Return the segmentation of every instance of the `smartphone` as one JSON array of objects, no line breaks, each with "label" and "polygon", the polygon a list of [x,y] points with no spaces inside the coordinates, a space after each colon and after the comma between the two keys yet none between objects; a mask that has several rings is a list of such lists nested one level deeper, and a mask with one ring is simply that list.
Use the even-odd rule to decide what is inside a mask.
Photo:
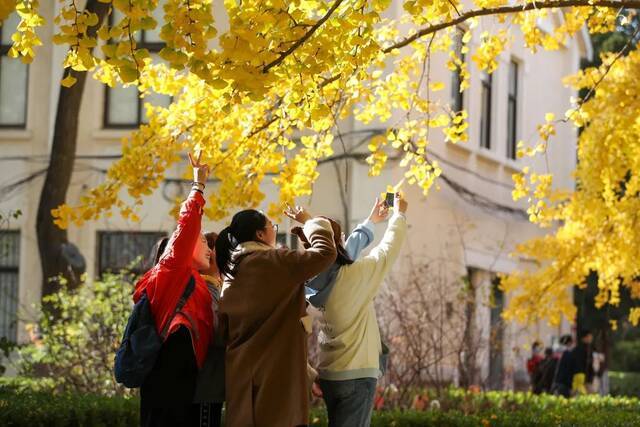
[{"label": "smartphone", "polygon": [[385,205],[388,207],[393,207],[394,205],[395,193],[391,192],[387,192],[386,194],[385,201]]}]

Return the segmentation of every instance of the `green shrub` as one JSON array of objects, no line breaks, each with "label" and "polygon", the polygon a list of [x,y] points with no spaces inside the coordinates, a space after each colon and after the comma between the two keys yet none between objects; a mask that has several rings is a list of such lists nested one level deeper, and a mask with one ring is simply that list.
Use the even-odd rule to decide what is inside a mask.
[{"label": "green shrub", "polygon": [[41,314],[38,324],[42,337],[38,342],[20,348],[17,364],[21,375],[35,377],[44,375],[54,381],[56,390],[62,392],[93,393],[107,396],[126,395],[131,392],[116,383],[112,373],[114,356],[121,339],[132,305],[131,295],[133,288],[126,275],[105,275],[101,281],[88,282],[79,288],[72,290],[64,287],[57,293],[46,297],[46,302],[57,313],[56,317]]},{"label": "green shrub", "polygon": [[640,397],[640,373],[636,372],[609,372],[610,384],[610,394],[614,396],[623,396]]},{"label": "green shrub", "polygon": [[137,399],[116,396],[112,397],[63,393],[54,394],[50,392],[26,392],[10,393],[5,390],[0,390],[0,425],[7,427],[44,427],[89,426],[93,427],[104,426],[135,426],[139,424],[139,404]]},{"label": "green shrub", "polygon": [[638,339],[633,341],[620,341],[615,343],[612,353],[612,359],[610,369],[614,371],[635,372],[640,372],[640,342]]},{"label": "green shrub", "polygon": [[[394,410],[374,411],[371,426],[420,427],[519,427],[542,426],[578,427],[583,426],[608,427],[640,425],[640,403],[639,399],[590,396],[585,396],[569,400],[552,396],[537,396],[527,393],[501,392],[473,393],[457,389],[449,389],[438,400],[439,409],[415,410]],[[85,394],[59,393],[54,391],[32,391],[31,386],[43,390],[42,386],[29,379],[1,379],[0,384],[0,425],[8,427],[56,427],[79,426],[95,427],[100,426],[137,426],[139,422],[139,400],[135,397],[112,396],[108,397]],[[327,416],[323,406],[312,409],[310,420],[312,426],[327,426]]]}]

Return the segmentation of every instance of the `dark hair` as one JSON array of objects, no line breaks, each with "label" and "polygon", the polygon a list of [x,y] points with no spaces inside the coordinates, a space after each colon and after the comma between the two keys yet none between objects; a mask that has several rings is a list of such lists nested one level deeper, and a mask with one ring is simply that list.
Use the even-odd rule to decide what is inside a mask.
[{"label": "dark hair", "polygon": [[218,237],[218,234],[214,232],[208,232],[204,233],[204,235],[205,239],[206,238],[209,249],[214,250],[215,248],[215,244]]},{"label": "dark hair", "polygon": [[256,210],[251,209],[238,212],[233,217],[230,225],[221,231],[215,243],[216,259],[216,263],[220,272],[221,276],[233,277],[235,270],[231,258],[232,251],[240,244],[246,242],[255,240],[257,232],[265,228],[267,224],[267,217],[262,213]]},{"label": "dark hair", "polygon": [[581,340],[585,338],[585,337],[589,335],[593,335],[591,331],[592,330],[586,329],[581,329],[579,333],[578,334],[578,338]]},{"label": "dark hair", "polygon": [[169,241],[169,237],[162,237],[154,246],[152,259],[153,263],[151,267],[155,266],[160,260],[166,248]]},{"label": "dark hair", "polygon": [[561,336],[559,340],[560,344],[565,345],[565,346],[569,345],[573,342],[573,338],[570,334],[566,334],[562,336]]},{"label": "dark hair", "polygon": [[349,265],[355,263],[348,254],[341,241],[342,231],[340,224],[335,221],[330,219],[331,224],[334,236],[334,243],[336,247],[337,253],[336,263],[340,266]]},{"label": "dark hair", "polygon": [[553,354],[553,349],[550,347],[546,347],[544,353],[546,357],[551,357]]}]

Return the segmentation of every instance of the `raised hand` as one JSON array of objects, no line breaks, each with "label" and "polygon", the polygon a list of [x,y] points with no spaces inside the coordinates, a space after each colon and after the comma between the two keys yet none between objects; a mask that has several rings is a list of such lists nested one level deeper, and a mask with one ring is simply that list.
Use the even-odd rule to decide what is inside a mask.
[{"label": "raised hand", "polygon": [[208,165],[201,162],[202,151],[200,150],[197,155],[196,161],[190,152],[188,155],[193,171],[194,182],[200,184],[204,187],[209,175],[210,170]]},{"label": "raised hand", "polygon": [[303,224],[308,220],[312,218],[311,214],[304,208],[299,206],[292,207],[287,204],[287,208],[284,210],[284,214],[288,217],[294,220]]},{"label": "raised hand", "polygon": [[404,197],[399,193],[396,193],[394,201],[394,211],[402,213],[406,213],[408,207],[408,203]]},{"label": "raised hand", "polygon": [[387,218],[388,214],[389,207],[386,205],[385,201],[378,198],[376,198],[375,202],[368,219],[375,224],[379,223],[383,221]]}]

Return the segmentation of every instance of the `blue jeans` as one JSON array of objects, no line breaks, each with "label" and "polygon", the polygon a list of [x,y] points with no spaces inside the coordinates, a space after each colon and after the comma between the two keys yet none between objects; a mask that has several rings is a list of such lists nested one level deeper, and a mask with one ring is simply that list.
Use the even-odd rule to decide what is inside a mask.
[{"label": "blue jeans", "polygon": [[370,426],[376,387],[377,379],[373,378],[362,378],[353,380],[333,381],[320,379],[319,384],[323,393],[323,398],[327,407],[329,422],[329,427],[366,427]]}]

